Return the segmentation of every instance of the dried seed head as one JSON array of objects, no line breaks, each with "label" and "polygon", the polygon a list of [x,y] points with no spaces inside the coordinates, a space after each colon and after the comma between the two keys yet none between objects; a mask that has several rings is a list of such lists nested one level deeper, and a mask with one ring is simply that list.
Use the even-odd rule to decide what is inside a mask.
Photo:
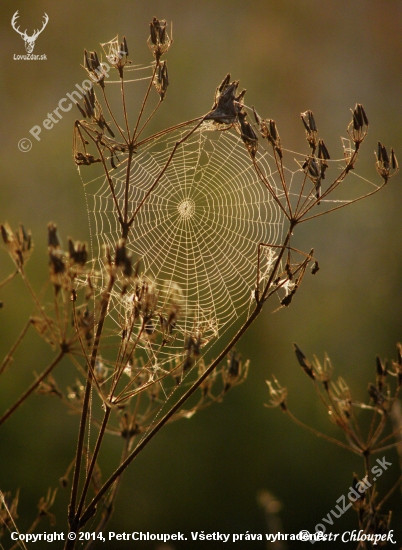
[{"label": "dried seed head", "polygon": [[298,287],[297,286],[293,286],[293,288],[282,298],[280,302],[281,306],[287,307],[291,304],[293,297],[294,296],[296,292]]},{"label": "dried seed head", "polygon": [[284,413],[287,409],[286,401],[287,397],[287,389],[281,387],[277,379],[273,376],[273,383],[267,380],[266,382],[268,386],[270,397],[270,404],[266,404],[267,407],[271,408],[280,407]]},{"label": "dried seed head", "polygon": [[159,61],[162,55],[168,51],[172,43],[171,39],[167,33],[167,24],[166,20],[160,20],[154,17],[150,24],[150,35],[147,42],[156,60],[157,66],[159,63]]},{"label": "dried seed head", "polygon": [[371,399],[374,403],[377,408],[383,409],[384,405],[385,398],[381,392],[374,384],[370,383],[368,387],[368,392]]},{"label": "dried seed head", "polygon": [[301,114],[301,119],[303,123],[304,127],[306,131],[306,138],[308,142],[313,154],[314,154],[317,146],[317,132],[318,132],[315,121],[314,116],[312,111],[309,110]]},{"label": "dried seed head", "polygon": [[[325,179],[325,172],[328,166],[326,160],[318,158],[313,155],[311,155],[304,160],[306,161],[302,164],[302,168],[305,172],[314,185],[315,189],[315,195],[318,200],[321,195],[321,185],[322,179]],[[316,204],[320,204],[319,200]]]},{"label": "dried seed head", "polygon": [[244,101],[244,97],[247,90],[245,89],[244,89],[235,97],[235,101],[240,104],[242,105]]},{"label": "dried seed head", "polygon": [[283,156],[281,142],[275,121],[271,119],[267,120],[261,118],[257,113],[253,106],[253,110],[256,122],[258,124],[260,133],[261,133],[262,137],[266,138],[272,146],[280,159]]},{"label": "dried seed head", "polygon": [[318,158],[322,159],[323,160],[329,160],[330,158],[330,156],[327,148],[323,140],[321,139],[319,139],[318,144]]},{"label": "dried seed head", "polygon": [[229,353],[227,360],[227,365],[222,370],[222,375],[224,387],[222,392],[225,393],[232,387],[239,384],[246,378],[248,370],[249,364],[247,360],[243,367],[243,364],[241,360],[241,355],[234,350]]},{"label": "dried seed head", "polygon": [[153,334],[155,328],[150,320],[153,318],[155,309],[157,304],[158,296],[154,288],[150,283],[143,281],[141,285],[136,288],[134,300],[134,307],[138,309],[138,314],[143,317],[143,323],[146,330],[148,334]]},{"label": "dried seed head", "polygon": [[[102,43],[101,46],[106,56],[107,61],[113,67],[118,70],[120,78],[123,78],[123,72],[124,66],[128,63],[132,63],[128,59],[128,49],[127,42],[125,37],[123,37],[123,41],[119,43],[118,35],[110,41],[106,43]],[[106,76],[107,76],[107,70],[103,68],[103,66],[101,63],[101,69],[103,69]]]},{"label": "dried seed head", "polygon": [[214,103],[210,112],[206,115],[205,120],[211,120],[219,124],[234,124],[238,119],[238,115],[242,107],[242,103],[240,103],[235,99],[245,94],[238,96],[236,95],[239,81],[234,81],[230,82],[230,75],[228,73],[216,90],[214,99]]},{"label": "dried seed head", "polygon": [[311,179],[316,180],[320,179],[321,177],[321,173],[320,166],[318,160],[314,157],[310,157],[308,163],[307,161],[307,165],[308,173]]},{"label": "dried seed head", "polygon": [[350,137],[355,145],[355,149],[358,149],[365,138],[368,132],[368,119],[365,112],[364,108],[361,104],[357,104],[352,112],[352,119],[348,126],[347,131]]},{"label": "dried seed head", "polygon": [[11,243],[12,237],[12,233],[10,228],[7,223],[6,225],[1,225],[1,232],[3,240],[4,243],[7,244]]},{"label": "dried seed head", "polygon": [[160,96],[161,102],[164,98],[169,84],[168,72],[167,67],[167,62],[165,61],[162,63],[160,63],[156,71],[154,81],[154,85],[157,91]]},{"label": "dried seed head", "polygon": [[383,362],[382,361],[378,355],[376,358],[376,383],[377,387],[380,392],[382,391],[384,385],[385,379],[388,373],[387,364]]},{"label": "dried seed head", "polygon": [[[51,273],[52,281],[55,276],[62,274],[66,271],[66,268],[64,255],[61,251],[52,248],[49,252],[49,264]],[[57,285],[59,282],[57,278]]]},{"label": "dried seed head", "polygon": [[311,268],[311,273],[314,275],[318,272],[320,268],[318,262],[319,261],[314,261],[314,262]]},{"label": "dried seed head", "polygon": [[387,182],[389,178],[396,174],[399,170],[399,166],[393,149],[391,149],[391,159],[384,145],[380,142],[378,142],[378,150],[376,156],[377,160],[376,163],[376,168],[379,175],[383,178],[385,183]]},{"label": "dried seed head", "polygon": [[129,54],[129,52],[127,44],[126,38],[124,35],[123,39],[123,43],[122,44],[123,48],[121,48],[121,52],[125,54],[126,56],[126,58]]},{"label": "dried seed head", "polygon": [[297,345],[296,343],[293,343],[294,350],[298,361],[300,365],[303,369],[306,374],[312,379],[314,380],[315,378],[315,374],[313,368],[311,364],[304,354]]},{"label": "dried seed head", "polygon": [[163,337],[162,341],[162,345],[164,345],[173,341],[174,337],[172,334],[176,326],[178,313],[177,309],[172,308],[167,318],[161,314],[159,314],[159,318]]},{"label": "dried seed head", "polygon": [[330,390],[329,389],[329,383],[331,380],[333,371],[331,363],[329,358],[326,354],[323,365],[322,366],[320,362],[317,357],[314,356],[313,365],[314,372],[315,374],[315,378],[322,383],[326,391]]},{"label": "dried seed head", "polygon": [[[79,109],[84,118],[89,118],[99,127],[103,135],[105,128],[113,139],[115,135],[104,117],[101,106],[95,95],[93,88],[83,95],[84,105],[84,109],[77,103]],[[76,153],[75,158],[83,161],[79,164],[88,164],[99,161],[90,155],[81,153]],[[99,139],[102,137],[98,135],[97,137],[99,141],[110,149],[110,145]],[[80,141],[87,145],[88,142],[83,140],[83,139],[80,133]],[[88,161],[92,159],[92,162]]]},{"label": "dried seed head", "polygon": [[86,243],[82,243],[79,241],[73,242],[70,237],[68,241],[69,252],[69,256],[72,261],[73,262],[81,266],[84,266],[87,260],[87,256]]},{"label": "dried seed head", "polygon": [[121,239],[116,247],[115,262],[116,267],[121,267],[124,277],[131,277],[132,273],[133,273],[132,264],[131,254],[128,253],[125,246],[125,240]]},{"label": "dried seed head", "polygon": [[246,146],[246,147],[250,154],[253,159],[256,154],[258,147],[258,140],[257,136],[252,127],[246,120],[247,115],[244,111],[239,111],[238,116],[239,121],[241,130],[241,137]]},{"label": "dried seed head", "polygon": [[102,162],[100,158],[95,158],[93,155],[86,153],[85,154],[81,152],[76,152],[74,156],[74,161],[76,165],[90,165],[94,163],[98,163]]},{"label": "dried seed head", "polygon": [[39,386],[37,391],[41,394],[46,395],[54,395],[58,397],[63,398],[63,395],[58,386],[56,381],[52,375],[48,375],[46,379],[46,381],[42,381]]},{"label": "dried seed head", "polygon": [[32,236],[29,230],[28,233],[21,223],[17,232],[13,233],[9,225],[6,223],[0,226],[1,233],[4,244],[7,246],[9,253],[17,267],[22,268],[29,258],[33,248]]},{"label": "dried seed head", "polygon": [[88,52],[85,48],[84,53],[84,67],[92,81],[98,83],[103,89],[105,85],[104,82],[106,74],[105,70],[100,62],[96,51]]},{"label": "dried seed head", "polygon": [[184,371],[189,368],[192,367],[195,362],[196,358],[198,358],[200,354],[200,351],[202,344],[201,332],[195,332],[197,333],[187,335],[184,343],[185,357],[184,361],[183,370]]},{"label": "dried seed head", "polygon": [[387,372],[387,368],[386,364],[383,363],[379,356],[376,356],[376,370],[377,376],[386,376]]}]

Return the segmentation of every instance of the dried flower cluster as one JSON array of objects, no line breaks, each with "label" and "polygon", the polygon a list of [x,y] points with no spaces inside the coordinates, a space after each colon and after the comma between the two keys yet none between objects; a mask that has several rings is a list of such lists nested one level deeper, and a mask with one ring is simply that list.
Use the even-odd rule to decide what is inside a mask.
[{"label": "dried flower cluster", "polygon": [[[305,424],[292,414],[288,405],[288,393],[286,388],[282,388],[277,380],[267,381],[271,401],[266,407],[279,407],[294,422],[317,436],[348,450],[362,458],[364,475],[353,474],[352,486],[360,497],[351,499],[353,506],[357,513],[358,529],[368,535],[382,535],[388,533],[391,523],[392,511],[383,512],[384,505],[391,495],[402,484],[402,474],[394,483],[384,497],[380,497],[376,483],[374,455],[384,457],[386,452],[393,448],[401,451],[402,418],[400,411],[400,395],[402,384],[402,344],[397,344],[397,359],[389,362],[376,357],[375,381],[370,383],[367,388],[368,402],[362,402],[355,399],[347,382],[341,377],[333,381],[333,369],[329,357],[325,356],[324,361],[320,362],[316,355],[311,362],[295,343],[294,348],[297,360],[302,369],[312,382],[317,393],[330,419],[344,434],[345,441],[332,438]],[[365,541],[359,543],[358,548],[367,548]],[[371,414],[370,422],[366,422],[365,414]]]}]

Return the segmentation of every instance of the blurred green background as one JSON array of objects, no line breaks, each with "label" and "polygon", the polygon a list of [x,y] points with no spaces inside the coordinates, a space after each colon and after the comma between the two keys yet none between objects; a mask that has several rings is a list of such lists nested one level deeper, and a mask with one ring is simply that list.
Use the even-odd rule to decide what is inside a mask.
[{"label": "blurred green background", "polygon": [[[211,106],[215,89],[228,71],[247,89],[246,104],[255,105],[262,116],[275,119],[285,148],[306,152],[300,113],[310,108],[314,112],[319,130],[334,158],[342,154],[339,136],[345,136],[351,108],[358,102],[364,104],[371,126],[358,172],[369,179],[376,179],[373,152],[379,139],[402,157],[402,69],[402,4],[398,1],[331,0],[317,1],[162,0],[106,2],[100,1],[2,1],[0,5],[2,46],[0,53],[1,164],[0,219],[16,227],[20,221],[33,231],[36,249],[27,270],[38,289],[46,276],[46,223],[56,221],[63,238],[89,239],[86,207],[81,181],[72,160],[72,127],[77,114],[73,108],[51,131],[44,131],[29,153],[21,153],[16,146],[34,124],[40,125],[61,99],[85,78],[82,65],[84,47],[91,50],[114,37],[126,35],[132,61],[147,64],[151,57],[146,41],[153,15],[173,22],[173,45],[168,55],[170,86],[158,118],[161,128],[206,112]],[[277,410],[263,408],[269,397],[264,381],[273,374],[289,389],[289,406],[302,420],[334,436],[338,433],[326,416],[307,378],[296,365],[291,343],[295,340],[308,356],[329,354],[338,375],[346,377],[357,398],[366,399],[367,384],[374,379],[375,354],[394,359],[401,334],[401,305],[402,241],[400,228],[402,196],[400,178],[396,176],[379,195],[300,228],[296,244],[305,251],[314,248],[322,270],[314,277],[307,277],[290,308],[271,314],[269,307],[237,347],[252,362],[248,381],[230,393],[223,403],[164,429],[126,473],[109,530],[164,532],[185,531],[266,533],[264,514],[256,499],[261,488],[271,490],[283,504],[281,515],[284,533],[311,530],[335,505],[336,499],[347,492],[354,471],[363,476],[360,459],[299,429]],[[74,455],[78,418],[68,416],[58,401],[36,395],[0,430],[0,489],[14,492],[20,486],[19,528],[23,533],[35,514],[36,503],[49,486],[55,487]],[[0,403],[3,411],[43,367],[51,355],[34,334],[14,365],[0,380]],[[19,280],[0,292],[5,307],[0,311],[0,350],[6,353],[33,307]],[[21,29],[37,27],[45,11],[51,20],[38,39],[34,53],[46,53],[47,61],[14,61],[13,54],[25,54],[24,44],[9,23],[19,9]],[[399,474],[398,456],[390,450],[386,458],[394,464],[381,479],[380,490],[385,492]],[[390,501],[398,542],[402,544],[401,494],[398,490]],[[57,530],[64,529],[68,491],[59,490],[56,504]],[[355,513],[350,510],[332,528],[333,533],[357,528]],[[120,440],[109,439],[109,464],[120,455]],[[12,267],[5,253],[0,254],[0,281]],[[192,548],[190,540],[175,547]],[[264,543],[254,543],[253,548],[264,548]],[[40,530],[53,529],[44,523]]]}]

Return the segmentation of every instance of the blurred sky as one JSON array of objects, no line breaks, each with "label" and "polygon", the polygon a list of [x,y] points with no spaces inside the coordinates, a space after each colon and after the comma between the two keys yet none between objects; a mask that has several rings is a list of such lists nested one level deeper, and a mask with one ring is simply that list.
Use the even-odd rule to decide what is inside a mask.
[{"label": "blurred sky", "polygon": [[[365,177],[376,180],[374,151],[379,139],[402,159],[401,61],[402,3],[395,0],[262,1],[212,0],[67,1],[2,1],[0,7],[2,47],[0,51],[1,166],[0,219],[16,227],[20,221],[33,231],[36,248],[29,272],[37,286],[46,274],[46,223],[56,221],[61,235],[88,240],[89,233],[83,188],[72,158],[72,127],[78,113],[71,109],[51,130],[44,131],[29,153],[20,152],[16,146],[34,125],[40,125],[61,99],[86,77],[81,65],[84,47],[92,50],[117,35],[126,35],[133,62],[147,63],[152,59],[146,43],[153,15],[173,22],[173,45],[168,55],[170,86],[158,119],[161,128],[205,113],[211,106],[216,86],[229,71],[247,91],[246,104],[255,105],[261,116],[276,119],[284,147],[302,152],[307,150],[299,113],[312,109],[320,132],[334,158],[342,155],[340,136],[345,136],[351,108],[358,102],[364,104],[371,126],[358,172]],[[291,425],[279,412],[263,408],[268,397],[264,380],[274,374],[289,388],[289,403],[304,420],[335,435],[310,386],[296,366],[291,344],[295,340],[308,355],[329,353],[338,374],[346,377],[359,398],[365,398],[367,384],[374,379],[375,354],[393,359],[401,333],[401,182],[398,176],[378,195],[302,228],[296,244],[305,251],[314,248],[322,270],[314,277],[308,277],[290,308],[272,314],[267,309],[238,348],[252,362],[249,380],[219,404],[189,420],[166,427],[126,474],[111,529],[163,531],[205,530],[265,532],[265,522],[256,495],[261,488],[272,490],[283,503],[282,520],[287,533],[314,527],[350,485],[353,471],[363,473],[359,460]],[[52,413],[54,404],[36,395],[1,432],[0,489],[21,489],[21,523],[40,497],[62,475],[73,455],[77,419]],[[20,315],[32,312],[27,296],[16,281],[11,299],[1,290],[5,307],[0,313],[0,349],[5,352],[24,323]],[[47,55],[47,61],[15,61],[12,55],[25,53],[24,43],[9,23],[18,9],[20,29],[38,28],[46,11],[50,21],[38,39],[33,53]],[[31,352],[20,355],[21,367],[28,381],[31,372],[41,370],[46,354],[33,337]],[[23,389],[19,375],[11,369],[0,386],[0,403]],[[352,511],[339,520],[339,530],[357,527]],[[35,447],[36,431],[46,434],[49,449],[44,452]],[[390,453],[394,468],[382,487],[385,491],[397,475],[397,456]],[[58,526],[64,525],[63,510],[67,497],[60,492]],[[0,260],[0,280],[10,269],[4,253]],[[110,460],[119,454],[119,444],[111,441]],[[392,503],[401,509],[399,492]]]}]

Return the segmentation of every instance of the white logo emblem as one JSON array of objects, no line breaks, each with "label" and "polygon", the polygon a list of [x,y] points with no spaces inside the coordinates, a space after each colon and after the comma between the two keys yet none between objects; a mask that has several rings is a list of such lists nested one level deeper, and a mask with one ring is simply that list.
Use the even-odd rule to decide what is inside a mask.
[{"label": "white logo emblem", "polygon": [[17,26],[16,28],[16,22],[19,16],[17,10],[12,18],[11,22],[12,28],[19,34],[20,34],[25,43],[25,47],[28,54],[30,54],[34,51],[35,42],[39,35],[44,29],[49,21],[49,17],[45,12],[44,16],[44,21],[41,30],[35,30],[33,34],[30,37],[27,33],[27,29],[22,33]]}]

